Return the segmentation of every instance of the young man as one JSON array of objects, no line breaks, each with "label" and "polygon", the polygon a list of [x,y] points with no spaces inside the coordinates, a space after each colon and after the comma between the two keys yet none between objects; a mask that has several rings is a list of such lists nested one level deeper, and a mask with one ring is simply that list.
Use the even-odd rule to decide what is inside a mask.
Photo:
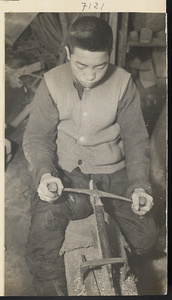
[{"label": "young man", "polygon": [[[85,16],[76,20],[69,30],[68,42],[66,47],[68,62],[46,73],[36,93],[30,119],[24,135],[23,149],[31,171],[37,192],[32,202],[31,210],[32,214],[31,226],[26,249],[26,258],[30,271],[34,276],[34,282],[38,295],[54,295],[67,294],[65,278],[65,273],[63,257],[58,254],[64,240],[65,230],[70,220],[84,218],[92,213],[92,207],[89,201],[89,197],[84,195],[70,195],[63,192],[63,187],[88,188],[91,175],[98,189],[112,193],[130,197],[132,201],[132,206],[125,201],[104,199],[104,207],[118,223],[123,233],[131,247],[132,253],[141,256],[149,252],[156,243],[157,235],[157,229],[151,213],[153,202],[151,195],[151,187],[148,181],[149,165],[148,154],[149,150],[148,137],[141,111],[139,95],[129,73],[109,63],[110,54],[112,49],[112,31],[109,25],[102,19],[89,16]],[[59,191],[54,193],[49,190],[50,183],[56,183]],[[146,198],[145,205],[141,205],[139,200],[140,196]]]}]

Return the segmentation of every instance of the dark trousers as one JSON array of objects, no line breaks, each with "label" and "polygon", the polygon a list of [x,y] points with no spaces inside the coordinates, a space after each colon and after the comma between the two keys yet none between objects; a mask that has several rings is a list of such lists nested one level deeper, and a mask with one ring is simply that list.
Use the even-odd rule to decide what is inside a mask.
[{"label": "dark trousers", "polygon": [[[89,196],[81,194],[72,194],[75,200],[75,204],[67,193],[65,193],[55,202],[51,204],[40,200],[37,194],[33,199],[31,206],[31,223],[30,230],[26,247],[26,260],[31,273],[33,274],[36,279],[42,281],[52,279],[58,279],[63,285],[65,276],[64,260],[63,256],[59,256],[59,251],[64,240],[65,232],[67,226],[70,220],[86,218],[88,216],[93,212],[92,207],[89,200]],[[141,254],[147,253],[155,244],[157,239],[158,231],[151,212],[150,212],[143,216],[139,216],[133,213],[131,209],[131,204],[127,202],[119,200],[111,200],[105,198],[101,200],[104,204],[104,208],[118,223],[126,239],[129,243],[134,253]],[[113,174],[99,174],[93,175],[93,180],[98,189],[123,196],[125,196],[127,185],[127,178],[125,170],[122,170]],[[65,171],[61,173],[61,178],[64,186],[76,188],[89,188],[90,175],[82,174],[79,169],[76,169],[70,173]]]}]

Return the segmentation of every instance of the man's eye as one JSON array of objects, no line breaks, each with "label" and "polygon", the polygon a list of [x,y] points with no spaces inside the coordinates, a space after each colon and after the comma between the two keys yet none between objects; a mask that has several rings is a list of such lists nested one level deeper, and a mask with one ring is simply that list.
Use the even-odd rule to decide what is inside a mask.
[{"label": "man's eye", "polygon": [[95,67],[98,69],[104,69],[106,66],[106,64],[103,65]]},{"label": "man's eye", "polygon": [[83,65],[78,65],[76,66],[80,69],[84,69],[86,67]]}]

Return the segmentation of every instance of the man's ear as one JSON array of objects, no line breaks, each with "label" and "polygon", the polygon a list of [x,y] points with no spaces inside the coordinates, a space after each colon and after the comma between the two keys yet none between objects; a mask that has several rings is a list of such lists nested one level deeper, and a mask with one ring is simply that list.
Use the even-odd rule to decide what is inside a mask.
[{"label": "man's ear", "polygon": [[65,48],[68,60],[69,60],[69,62],[71,57],[69,49],[66,45]]}]

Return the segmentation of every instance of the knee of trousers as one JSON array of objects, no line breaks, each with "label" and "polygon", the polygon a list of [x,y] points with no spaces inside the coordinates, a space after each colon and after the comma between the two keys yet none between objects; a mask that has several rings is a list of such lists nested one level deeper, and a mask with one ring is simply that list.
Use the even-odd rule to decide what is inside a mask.
[{"label": "knee of trousers", "polygon": [[[146,253],[150,251],[156,246],[157,240],[158,239],[159,229],[155,222],[153,218],[147,218],[147,220],[143,221],[142,225],[138,229],[138,231],[134,239],[133,238],[133,243],[134,249],[137,254],[142,254]],[[142,219],[143,220],[144,216]]]},{"label": "knee of trousers", "polygon": [[52,273],[51,268],[54,273],[55,267],[54,269],[53,265],[63,265],[63,258],[59,256],[59,252],[63,243],[65,235],[65,230],[67,226],[68,222],[62,215],[49,209],[49,210],[41,212],[36,211],[32,219],[30,229],[26,246],[25,255],[26,261],[31,273],[36,274],[40,272],[40,270],[45,269],[47,273],[47,266],[49,266],[49,273]]},{"label": "knee of trousers", "polygon": [[68,201],[66,205],[69,207],[72,213],[70,217],[71,220],[83,219],[87,217],[93,212],[93,208],[91,204],[88,196],[80,194],[69,194],[68,197]]}]

